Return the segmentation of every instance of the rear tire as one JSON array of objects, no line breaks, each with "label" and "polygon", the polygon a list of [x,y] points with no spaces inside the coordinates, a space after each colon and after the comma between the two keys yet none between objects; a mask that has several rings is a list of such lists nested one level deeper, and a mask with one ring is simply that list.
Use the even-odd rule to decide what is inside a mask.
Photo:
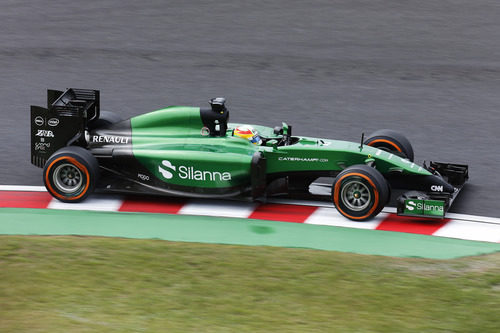
[{"label": "rear tire", "polygon": [[408,159],[413,162],[414,160],[414,152],[411,144],[407,138],[402,134],[396,131],[385,129],[375,131],[375,132],[368,136],[364,143],[366,145],[388,151],[394,154]]},{"label": "rear tire", "polygon": [[87,150],[81,147],[75,146],[70,146],[59,149],[51,156],[45,165],[43,172],[43,177],[45,186],[48,192],[57,199],[63,202],[81,202],[90,194],[94,191],[99,175],[99,166],[95,157]]},{"label": "rear tire", "polygon": [[351,220],[362,221],[370,219],[378,214],[383,208],[390,198],[390,190],[387,182],[380,172],[370,166],[364,165],[354,165],[343,170],[336,178],[332,186],[332,199],[335,206],[340,213]]}]

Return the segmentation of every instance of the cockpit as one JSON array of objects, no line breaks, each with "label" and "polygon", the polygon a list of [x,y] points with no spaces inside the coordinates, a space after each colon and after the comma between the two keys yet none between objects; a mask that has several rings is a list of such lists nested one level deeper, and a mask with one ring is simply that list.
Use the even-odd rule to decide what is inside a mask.
[{"label": "cockpit", "polygon": [[294,145],[299,139],[291,136],[292,127],[283,122],[281,126],[276,126],[273,130],[269,129],[268,133],[263,133],[254,129],[251,125],[238,125],[228,132],[228,128],[229,112],[225,105],[226,100],[222,97],[217,97],[210,100],[210,108],[201,108],[200,113],[203,124],[202,135],[213,137],[223,137],[227,135],[237,136],[249,140],[252,144],[279,147],[278,146]]}]

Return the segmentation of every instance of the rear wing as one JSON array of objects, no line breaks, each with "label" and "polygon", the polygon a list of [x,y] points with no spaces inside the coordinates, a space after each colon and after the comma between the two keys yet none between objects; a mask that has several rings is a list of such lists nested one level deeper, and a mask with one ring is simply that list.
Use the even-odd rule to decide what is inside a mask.
[{"label": "rear wing", "polygon": [[78,89],[70,88],[65,91],[47,90],[47,108],[36,106],[31,106],[31,163],[39,167],[43,167],[52,154],[56,151],[61,148],[84,140],[85,130],[88,123],[97,120],[100,114],[100,105],[99,90]]}]

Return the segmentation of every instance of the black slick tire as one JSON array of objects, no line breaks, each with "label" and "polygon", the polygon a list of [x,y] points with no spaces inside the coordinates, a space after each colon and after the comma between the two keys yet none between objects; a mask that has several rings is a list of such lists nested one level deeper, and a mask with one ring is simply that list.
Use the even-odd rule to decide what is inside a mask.
[{"label": "black slick tire", "polygon": [[55,198],[63,202],[80,202],[84,200],[94,191],[99,175],[99,166],[95,157],[87,150],[81,147],[75,146],[70,146],[59,149],[51,156],[45,165],[43,171],[43,178],[46,189]]},{"label": "black slick tire", "polygon": [[365,139],[364,144],[370,146],[388,151],[397,155],[408,159],[413,162],[414,160],[414,152],[411,144],[407,138],[402,134],[396,131],[387,129],[382,129],[377,131],[376,131],[370,135]]},{"label": "black slick tire", "polygon": [[380,172],[370,166],[364,165],[355,165],[345,169],[338,174],[332,186],[332,199],[335,206],[342,215],[352,220],[359,221],[369,220],[378,214],[383,208],[390,198],[390,189],[387,182]]}]

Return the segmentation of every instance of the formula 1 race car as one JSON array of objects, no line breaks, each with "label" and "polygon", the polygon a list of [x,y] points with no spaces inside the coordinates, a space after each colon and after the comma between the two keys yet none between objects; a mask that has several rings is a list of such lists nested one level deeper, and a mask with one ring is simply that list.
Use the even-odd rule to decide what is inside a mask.
[{"label": "formula 1 race car", "polygon": [[99,90],[68,89],[64,91],[48,90],[47,108],[31,106],[31,163],[43,169],[43,180],[49,193],[63,202],[80,202],[94,191],[213,198],[221,198],[238,196],[258,200],[272,196],[311,197],[310,186],[319,176],[333,179],[328,197],[342,215],[353,220],[367,220],[377,215],[391,198],[391,188],[408,190],[397,198],[397,211],[399,215],[443,218],[468,178],[468,165],[433,162],[418,165],[413,162],[414,153],[411,145],[405,136],[392,130],[380,130],[356,142],[293,136],[291,127],[285,123],[274,128],[261,126],[228,123],[229,114],[223,97],[211,99],[209,108],[174,106],[123,120],[114,113],[100,111]]}]

